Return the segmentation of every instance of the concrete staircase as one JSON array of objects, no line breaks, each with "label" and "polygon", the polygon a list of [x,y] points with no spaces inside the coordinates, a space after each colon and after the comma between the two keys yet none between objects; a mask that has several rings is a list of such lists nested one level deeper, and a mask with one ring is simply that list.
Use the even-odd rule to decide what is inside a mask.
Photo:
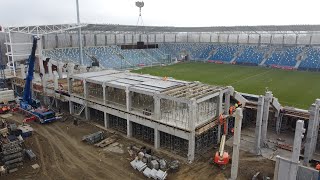
[{"label": "concrete staircase", "polygon": [[207,58],[205,59],[208,60],[209,60],[211,56],[214,56],[217,52],[217,50],[216,49],[212,49],[209,54]]},{"label": "concrete staircase", "polygon": [[263,66],[264,64],[267,60],[268,59],[270,58],[273,53],[275,49],[271,48],[270,49],[270,50],[265,53],[264,58],[260,64],[259,65],[259,66]]},{"label": "concrete staircase", "polygon": [[298,68],[300,65],[302,61],[301,60],[297,61],[297,62],[294,67],[295,69],[299,69]]},{"label": "concrete staircase", "polygon": [[229,62],[232,63],[235,61],[236,61],[236,60],[243,52],[244,51],[244,47],[242,47],[234,54],[234,58]]}]

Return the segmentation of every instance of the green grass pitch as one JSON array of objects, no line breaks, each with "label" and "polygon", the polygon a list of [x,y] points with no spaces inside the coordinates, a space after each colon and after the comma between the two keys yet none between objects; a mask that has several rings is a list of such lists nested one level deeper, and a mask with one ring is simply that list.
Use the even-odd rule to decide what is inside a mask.
[{"label": "green grass pitch", "polygon": [[234,87],[236,91],[241,92],[260,95],[263,95],[267,89],[272,91],[275,97],[277,97],[282,105],[292,106],[305,109],[309,108],[316,98],[320,98],[319,94],[320,90],[320,73],[314,72],[291,71],[258,67],[254,67],[222,64],[204,63],[179,63],[174,65],[159,67],[161,66],[153,67],[149,67],[133,71],[133,72],[147,74],[164,77],[164,76],[171,77],[182,80],[193,81],[198,81],[213,85],[221,85],[225,86],[230,85]]}]

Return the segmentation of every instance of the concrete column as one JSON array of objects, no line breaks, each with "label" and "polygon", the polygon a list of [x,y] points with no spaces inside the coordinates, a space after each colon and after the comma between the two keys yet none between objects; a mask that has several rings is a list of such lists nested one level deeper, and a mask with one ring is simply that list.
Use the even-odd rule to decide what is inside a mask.
[{"label": "concrete column", "polygon": [[131,110],[132,98],[132,94],[127,87],[125,91],[126,93],[126,110],[129,111]]},{"label": "concrete column", "polygon": [[[131,109],[132,97],[131,97],[132,95],[129,89],[128,90],[128,86],[125,91],[126,93],[126,110],[129,112]],[[130,120],[129,121],[129,116],[127,113],[127,137],[130,137],[128,138],[132,137],[132,124]]]},{"label": "concrete column", "polygon": [[[293,180],[297,179],[297,175],[299,162],[299,157],[300,157],[302,138],[305,136],[303,135],[305,132],[304,125],[304,121],[300,120],[298,120],[296,124],[296,126],[294,142],[291,160],[290,165],[286,168],[288,168],[288,174],[284,174],[286,173],[285,169],[275,170],[276,175],[275,173],[276,178],[274,179],[284,179],[284,177],[287,177],[288,180]],[[275,167],[279,168],[279,166],[280,162],[277,163],[279,164]],[[280,158],[278,157],[276,158],[280,161]]]},{"label": "concrete column", "polygon": [[189,123],[189,129],[190,131],[194,131],[195,129],[195,125],[196,127],[195,123],[198,118],[197,115],[197,104],[195,99],[191,99],[191,103],[189,105],[189,120],[188,125]]},{"label": "concrete column", "polygon": [[73,102],[71,101],[69,101],[69,112],[70,114],[74,114]]},{"label": "concrete column", "polygon": [[26,78],[25,65],[24,64],[20,64],[21,73],[21,77],[24,79]]},{"label": "concrete column", "polygon": [[[299,156],[300,156],[302,140],[304,136],[305,131],[306,131],[304,127],[304,121],[302,120],[298,120],[296,123],[296,125],[294,141],[292,155],[291,160],[292,158],[292,162],[299,162]],[[292,179],[294,178],[289,178]]]},{"label": "concrete column", "polygon": [[310,114],[310,117],[308,123],[308,128],[305,146],[304,156],[304,160],[303,164],[306,166],[308,166],[311,159],[315,150],[316,145],[317,141],[319,126],[319,113],[320,99],[318,99],[317,98],[316,103],[312,104],[309,110]]},{"label": "concrete column", "polygon": [[[46,77],[45,73],[41,79],[42,83],[41,83],[43,87],[42,86],[43,90],[43,93],[46,95],[46,91],[47,81],[47,75]],[[44,96],[44,103],[45,105],[49,105],[51,103],[49,102],[48,104],[48,97],[49,96]]]},{"label": "concrete column", "polygon": [[68,63],[68,67],[67,65],[68,71],[68,76],[70,76],[74,74],[74,70],[75,64],[73,63]]},{"label": "concrete column", "polygon": [[104,124],[105,128],[109,128],[109,114],[106,112],[104,112]]},{"label": "concrete column", "polygon": [[188,148],[188,156],[187,158],[190,163],[193,161],[194,161],[195,155],[195,131],[193,131],[189,133]]},{"label": "concrete column", "polygon": [[43,66],[43,61],[39,56],[39,61],[40,73],[45,74],[44,65]]},{"label": "concrete column", "polygon": [[161,116],[160,102],[160,98],[156,96],[154,96],[154,117],[156,120],[160,120]]},{"label": "concrete column", "polygon": [[68,90],[69,96],[72,92],[72,80],[69,78],[67,78]]},{"label": "concrete column", "polygon": [[130,137],[128,138],[132,137],[132,125],[131,121],[127,118],[127,137]]},{"label": "concrete column", "polygon": [[269,113],[270,103],[272,100],[273,96],[272,92],[268,91],[267,91],[264,98],[263,116],[262,123],[261,137],[264,144],[266,143],[267,139],[267,131],[268,125]]},{"label": "concrete column", "polygon": [[83,87],[84,91],[83,95],[86,100],[88,97],[88,89],[87,85],[86,80],[83,80]]},{"label": "concrete column", "polygon": [[90,120],[91,119],[90,114],[90,109],[87,105],[86,103],[85,107],[86,106],[84,110],[85,110],[85,116],[86,120]]},{"label": "concrete column", "polygon": [[197,104],[195,99],[191,99],[191,103],[189,105],[189,113],[190,111],[189,120],[189,129],[190,131],[188,141],[188,161],[191,162],[194,160],[195,156],[195,123],[197,119]]},{"label": "concrete column", "polygon": [[57,67],[59,78],[63,78],[63,72],[62,74],[63,70],[63,67],[64,63],[58,62],[57,65]]},{"label": "concrete column", "polygon": [[50,79],[53,77],[52,67],[52,63],[49,61],[47,65],[48,69],[48,72]]},{"label": "concrete column", "polygon": [[260,155],[261,153],[261,131],[262,125],[263,111],[264,101],[264,97],[260,95],[258,100],[257,109],[256,127],[255,130],[255,147],[254,152],[256,155]]},{"label": "concrete column", "polygon": [[106,105],[106,95],[107,97],[106,90],[106,85],[104,84],[102,85],[103,89],[103,104]]},{"label": "concrete column", "polygon": [[242,108],[237,108],[235,114],[235,122],[234,133],[233,150],[232,159],[231,174],[231,178],[232,180],[236,180],[237,178],[238,171],[239,157],[240,143],[241,133],[241,129],[243,116],[243,112]]},{"label": "concrete column", "polygon": [[58,77],[57,76],[53,76],[54,80],[54,90],[59,90]]},{"label": "concrete column", "polygon": [[[218,114],[217,112],[218,116],[223,113],[222,105],[223,99],[223,92],[220,91],[219,95],[218,104]],[[220,142],[221,134],[221,125],[218,125],[218,133],[217,142]]]},{"label": "concrete column", "polygon": [[[226,92],[225,95],[225,100],[224,109],[224,113],[225,115],[229,115],[230,101],[231,92],[230,90]],[[226,118],[226,127],[227,131],[226,132],[226,136],[228,133],[228,128],[229,118]]]},{"label": "concrete column", "polygon": [[159,149],[160,147],[160,132],[156,126],[154,129],[154,147],[155,149]]}]

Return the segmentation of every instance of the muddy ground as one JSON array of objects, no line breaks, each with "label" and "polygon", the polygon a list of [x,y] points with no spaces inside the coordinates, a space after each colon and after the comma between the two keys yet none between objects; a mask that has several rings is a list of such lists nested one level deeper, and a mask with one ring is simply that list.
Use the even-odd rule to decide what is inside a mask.
[{"label": "muddy ground", "polygon": [[[121,135],[117,135],[120,151],[115,152],[103,150],[92,145],[88,145],[81,141],[82,136],[101,130],[97,127],[91,124],[81,122],[78,126],[74,126],[70,120],[63,122],[56,122],[49,124],[42,125],[35,123],[29,123],[35,130],[33,135],[25,140],[25,147],[33,150],[37,156],[37,159],[33,161],[25,160],[24,166],[19,168],[17,172],[4,176],[0,176],[0,180],[3,179],[7,180],[16,179],[59,180],[90,180],[109,179],[124,180],[147,179],[140,173],[132,168],[129,163],[132,159],[127,151],[127,147],[131,145],[144,146],[135,140],[125,138]],[[190,164],[183,162],[178,172],[169,172],[168,179],[194,180],[193,179],[205,180],[209,179],[218,180],[230,177],[230,164],[224,171],[208,162],[217,149],[213,149],[198,158],[194,163]],[[257,157],[249,153],[240,151],[239,175],[239,179],[244,180],[251,179],[256,172],[260,172],[265,175],[273,178],[274,162],[269,160]],[[19,115],[13,115],[10,119],[21,122],[23,117]],[[159,156],[172,161],[173,157],[169,157],[160,152],[154,152]],[[30,166],[36,163],[40,165],[40,169],[34,169]],[[111,136],[109,131],[106,136]],[[229,152],[232,148],[227,148]]]}]

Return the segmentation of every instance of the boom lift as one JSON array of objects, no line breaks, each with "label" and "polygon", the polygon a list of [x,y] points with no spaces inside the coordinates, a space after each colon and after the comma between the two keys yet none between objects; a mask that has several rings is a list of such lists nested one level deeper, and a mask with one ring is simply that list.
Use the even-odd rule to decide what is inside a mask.
[{"label": "boom lift", "polygon": [[[223,125],[223,134],[221,138],[219,150],[215,153],[215,155],[213,159],[215,164],[219,165],[222,169],[225,169],[230,160],[230,156],[228,152],[225,151],[225,145],[228,128],[227,127],[227,120],[228,118],[232,118],[235,111],[237,107],[241,107],[243,105],[239,102],[229,108],[229,115],[225,115],[221,114],[219,117],[219,124],[222,125]],[[233,130],[232,131],[233,133]]]},{"label": "boom lift", "polygon": [[34,118],[32,119],[38,120],[42,124],[54,121],[60,118],[56,117],[54,112],[45,108],[41,108],[41,105],[39,100],[35,99],[32,98],[32,83],[34,72],[35,60],[35,56],[37,45],[37,41],[40,39],[34,35],[33,39],[32,50],[28,60],[28,71],[26,79],[25,87],[24,88],[23,97],[20,101],[20,110],[24,111],[27,114],[32,115],[30,116]]},{"label": "boom lift", "polygon": [[219,123],[221,126],[222,124],[224,129],[223,132],[224,132],[221,138],[219,150],[215,153],[214,159],[214,163],[218,165],[223,169],[225,169],[227,164],[229,163],[230,159],[229,153],[224,150],[225,146],[226,139],[227,127],[226,122],[226,118],[228,118],[228,116],[224,115],[221,114],[219,117]]}]

